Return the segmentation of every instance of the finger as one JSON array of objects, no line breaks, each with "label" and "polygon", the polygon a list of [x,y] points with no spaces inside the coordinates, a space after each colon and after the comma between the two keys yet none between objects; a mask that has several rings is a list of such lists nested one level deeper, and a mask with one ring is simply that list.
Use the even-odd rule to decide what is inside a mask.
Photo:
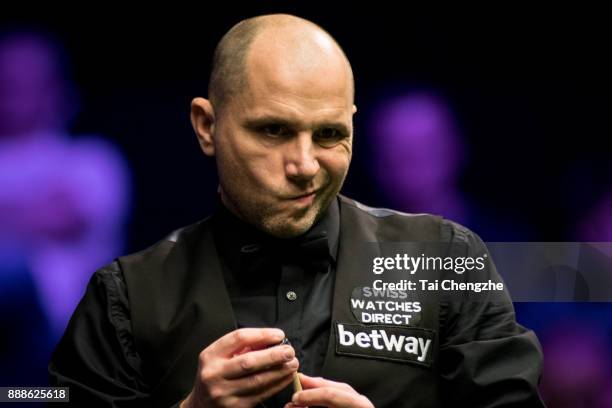
[{"label": "finger", "polygon": [[335,407],[343,407],[347,406],[354,407],[367,407],[371,405],[364,405],[367,400],[366,398],[355,392],[351,392],[344,389],[328,387],[324,387],[320,388],[316,388],[303,391],[293,394],[292,403],[299,406],[323,406],[332,408]]},{"label": "finger", "polygon": [[299,378],[303,389],[309,389],[322,387],[326,386],[326,384],[325,380],[321,377],[311,377],[306,375],[302,373],[299,373]]},{"label": "finger", "polygon": [[227,379],[239,378],[258,371],[267,370],[272,367],[277,366],[295,359],[295,351],[291,346],[283,345],[250,352],[236,356],[228,360],[223,363],[223,377]]},{"label": "finger", "polygon": [[325,387],[329,387],[343,389],[349,391],[354,391],[354,389],[349,385],[345,383],[332,381],[321,377],[311,377],[306,375],[302,373],[299,373],[300,381],[302,385],[303,389],[309,389]]},{"label": "finger", "polygon": [[264,371],[260,372],[244,377],[226,382],[231,388],[234,395],[246,395],[257,394],[279,382],[284,380],[288,376],[292,378],[294,372],[296,372],[299,364],[295,357],[292,361],[277,367]]},{"label": "finger", "polygon": [[271,385],[267,388],[263,390],[259,393],[250,398],[253,402],[253,406],[254,405],[261,403],[269,398],[274,395],[278,393],[289,385],[292,381],[292,375],[287,375],[289,376],[284,377],[277,382]]},{"label": "finger", "polygon": [[207,349],[214,355],[219,355],[228,357],[241,350],[247,347],[254,348],[260,348],[279,343],[285,338],[283,331],[279,329],[271,328],[243,328],[232,331],[220,338],[211,344]]},{"label": "finger", "polygon": [[243,348],[242,349],[237,351],[233,353],[231,357],[232,357],[243,354],[249,352],[253,350],[250,346],[247,346]]}]

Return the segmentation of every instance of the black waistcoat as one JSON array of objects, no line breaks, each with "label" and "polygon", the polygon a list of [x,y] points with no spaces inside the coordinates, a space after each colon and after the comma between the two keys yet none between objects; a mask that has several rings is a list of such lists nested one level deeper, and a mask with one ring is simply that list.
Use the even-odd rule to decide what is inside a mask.
[{"label": "black waistcoat", "polygon": [[[145,251],[119,259],[125,278],[130,305],[135,343],[143,363],[142,370],[148,383],[153,387],[153,399],[159,407],[168,406],[186,396],[192,388],[197,368],[199,352],[212,342],[236,328],[229,297],[225,287],[218,255],[215,248],[209,219],[182,229]],[[378,407],[431,407],[440,405],[440,388],[438,379],[439,307],[435,302],[424,307],[417,327],[426,330],[433,335],[428,365],[338,353],[337,325],[359,324],[350,307],[351,294],[355,288],[372,283],[372,273],[366,273],[355,253],[365,242],[438,241],[452,239],[448,224],[442,223],[440,218],[428,215],[408,215],[386,210],[368,208],[348,198],[340,197],[340,232],[337,267],[329,345],[322,372],[322,377],[347,383],[366,396]]]}]

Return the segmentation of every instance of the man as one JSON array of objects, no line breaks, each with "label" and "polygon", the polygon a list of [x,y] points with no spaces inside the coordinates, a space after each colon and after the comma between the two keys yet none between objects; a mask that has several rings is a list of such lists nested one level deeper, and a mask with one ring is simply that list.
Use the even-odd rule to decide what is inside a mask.
[{"label": "man", "polygon": [[[208,99],[196,98],[192,103],[192,122],[204,154],[216,157],[220,184],[220,209],[212,217],[180,230],[145,251],[121,258],[96,273],[49,367],[54,384],[70,386],[72,399],[91,406],[253,407],[258,406],[395,407],[439,406],[446,403],[471,406],[540,406],[536,388],[542,355],[534,335],[516,324],[509,299],[492,307],[433,303],[411,324],[364,325],[351,314],[349,298],[364,278],[353,265],[360,242],[429,241],[463,241],[473,255],[486,251],[478,237],[459,225],[429,215],[413,216],[364,206],[338,194],[347,173],[352,153],[353,77],[347,58],[331,36],[311,22],[289,15],[269,15],[242,21],[225,35],[215,51]],[[379,341],[392,333],[400,343],[383,351]],[[351,349],[351,338],[363,346],[370,331],[372,349]],[[290,385],[297,370],[303,391],[293,393]],[[419,355],[409,353],[409,339],[419,346]],[[279,344],[287,335],[293,346]]]}]

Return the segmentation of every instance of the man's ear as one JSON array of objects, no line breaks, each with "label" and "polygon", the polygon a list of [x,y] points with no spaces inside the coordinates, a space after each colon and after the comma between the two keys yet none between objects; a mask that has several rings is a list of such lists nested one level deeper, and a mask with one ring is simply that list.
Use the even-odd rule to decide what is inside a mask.
[{"label": "man's ear", "polygon": [[199,97],[192,99],[191,106],[191,122],[198,139],[202,151],[208,156],[215,156],[214,135],[215,117],[213,107],[209,100]]},{"label": "man's ear", "polygon": [[356,105],[353,105],[352,108],[352,112],[354,115],[357,111],[357,109]]}]

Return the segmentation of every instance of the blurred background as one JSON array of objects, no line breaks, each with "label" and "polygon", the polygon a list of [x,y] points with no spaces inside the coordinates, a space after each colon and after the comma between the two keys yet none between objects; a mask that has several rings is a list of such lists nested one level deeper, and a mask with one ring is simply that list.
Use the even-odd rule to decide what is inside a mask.
[{"label": "blurred background", "polygon": [[[131,13],[118,9],[73,10],[70,16],[51,9],[4,13],[0,18],[0,308],[0,385],[46,385],[46,362],[93,272],[117,256],[143,249],[177,228],[205,217],[215,206],[217,181],[214,162],[201,154],[189,122],[189,103],[194,96],[205,96],[212,50],[223,33],[242,18],[269,12],[291,12],[320,24],[338,40],[352,63],[356,80],[355,155],[343,193],[367,204],[412,212],[431,212],[458,221],[476,231],[486,241],[612,241],[612,171],[609,111],[609,26],[599,10],[469,10],[438,12],[394,9],[330,10],[306,6],[271,6],[173,11],[152,8]],[[612,304],[592,303],[515,303],[519,322],[535,330],[544,346],[546,364],[541,389],[550,407],[612,407]]]}]

